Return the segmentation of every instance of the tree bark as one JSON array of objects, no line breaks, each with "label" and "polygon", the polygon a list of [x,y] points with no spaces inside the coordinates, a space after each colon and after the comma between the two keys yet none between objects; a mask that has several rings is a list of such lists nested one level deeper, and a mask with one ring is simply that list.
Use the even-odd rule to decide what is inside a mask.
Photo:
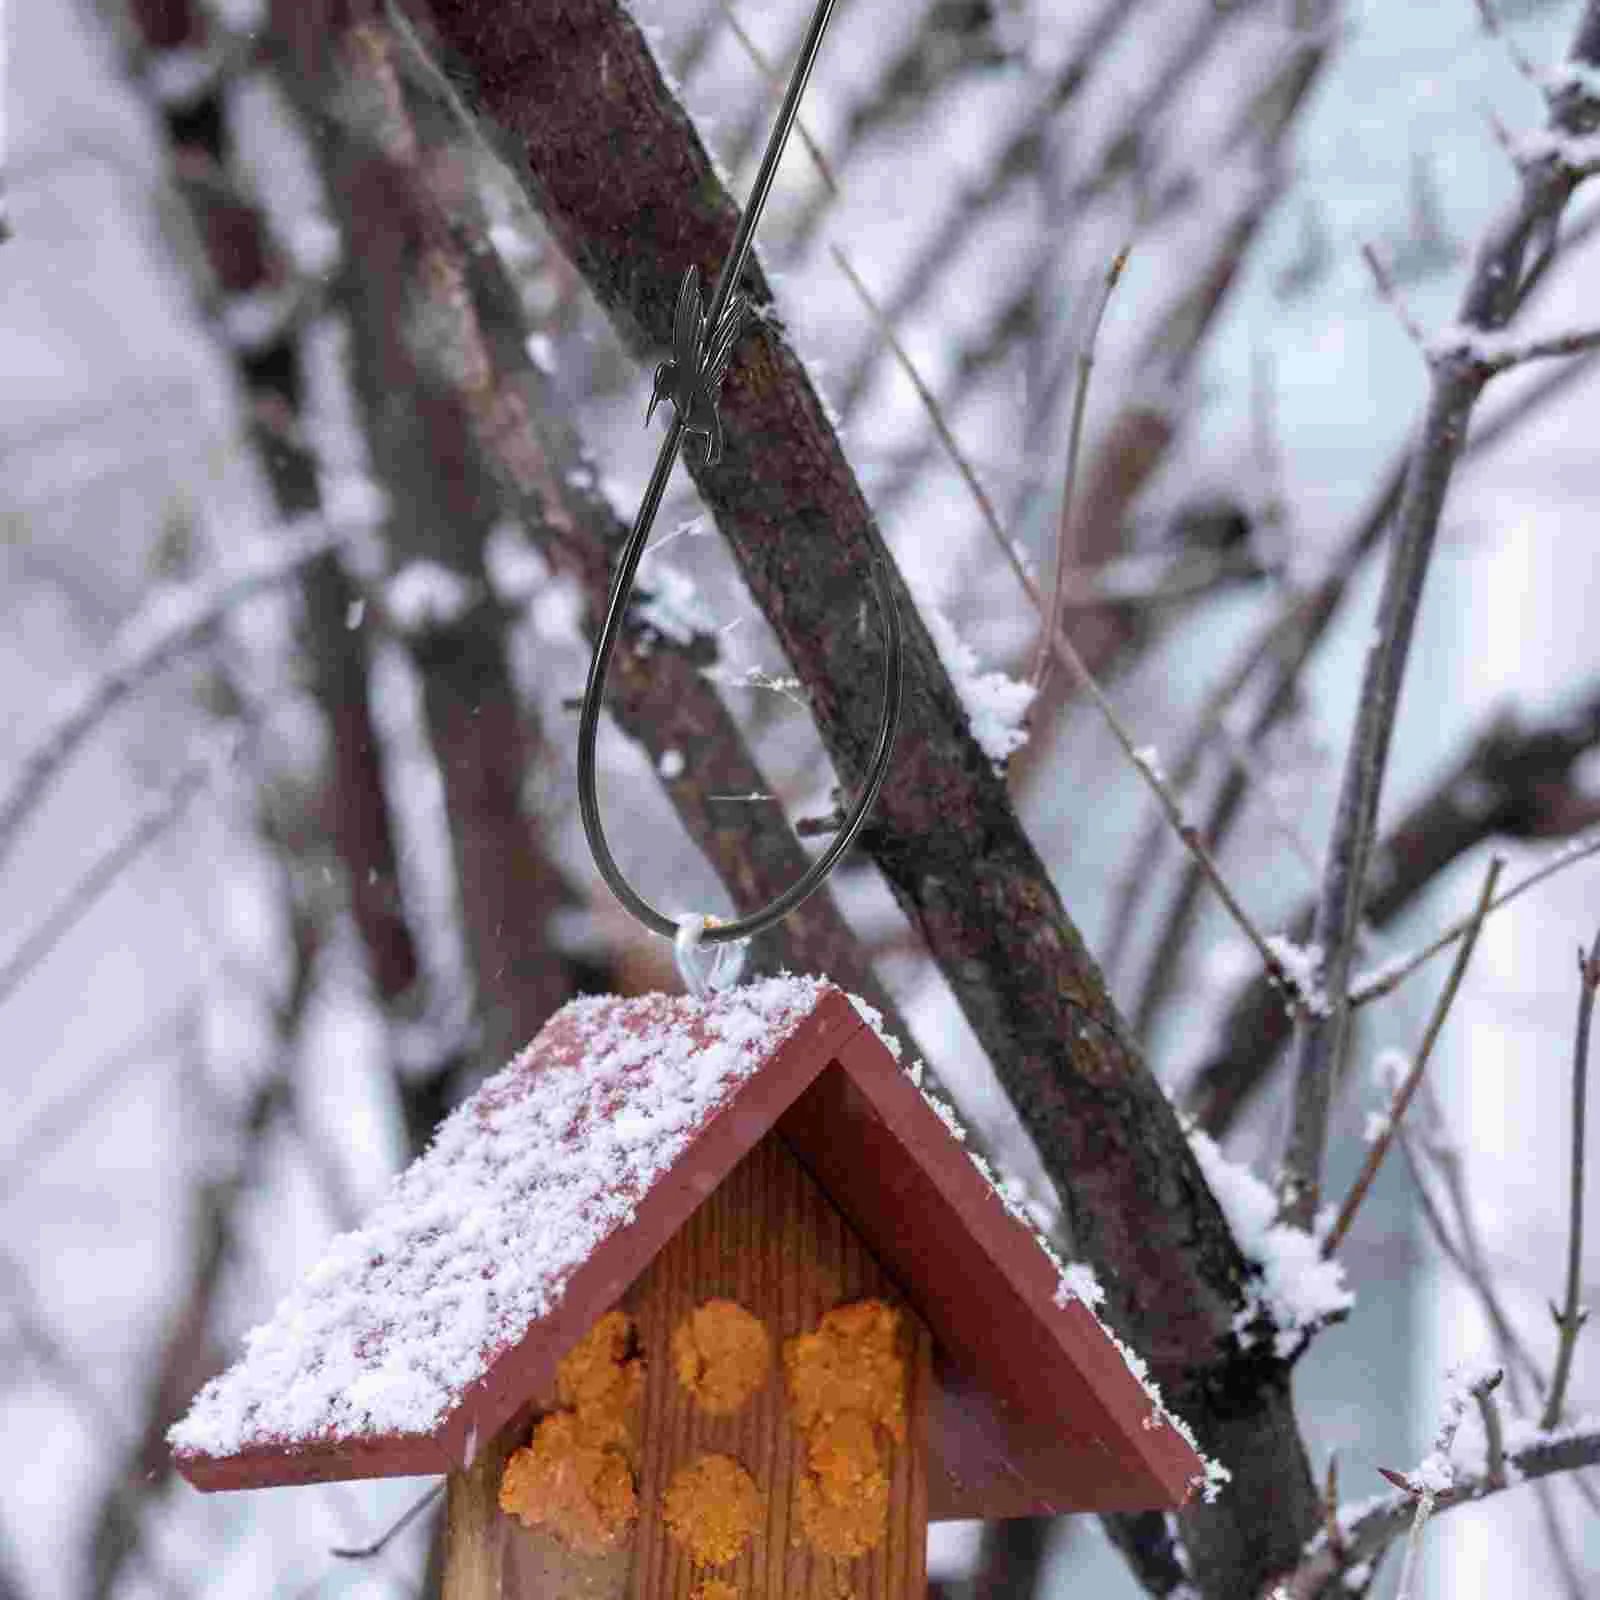
[{"label": "tree bark", "polygon": [[[1077,1251],[1099,1270],[1111,1320],[1141,1353],[1205,1447],[1241,1476],[1228,1494],[1184,1513],[1184,1531],[1201,1594],[1250,1594],[1293,1561],[1318,1520],[1317,1498],[1289,1405],[1287,1375],[1272,1360],[1241,1353],[1231,1330],[1247,1268],[1168,1105],[1111,1004],[1100,974],[1012,809],[1003,783],[973,739],[963,708],[902,585],[897,590],[906,625],[905,708],[895,764],[864,842],[950,983],[1061,1190]],[[640,357],[667,346],[680,277],[691,262],[713,279],[734,234],[735,214],[692,127],[668,94],[635,24],[612,0],[506,8],[479,0],[439,0],[431,14],[453,78],[513,148],[515,168],[557,238]],[[771,320],[746,337],[722,394],[726,454],[718,469],[696,474],[755,596],[809,690],[824,741],[845,778],[859,778],[875,734],[877,643],[840,624],[862,598],[868,560],[885,554],[874,523],[803,369]],[[756,303],[771,300],[757,264],[748,275]]]}]

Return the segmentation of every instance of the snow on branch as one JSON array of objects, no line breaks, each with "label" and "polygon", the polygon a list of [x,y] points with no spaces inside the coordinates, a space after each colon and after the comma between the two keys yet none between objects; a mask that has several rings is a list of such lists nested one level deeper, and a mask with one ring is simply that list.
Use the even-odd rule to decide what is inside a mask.
[{"label": "snow on branch", "polygon": [[1274,1191],[1245,1166],[1229,1161],[1215,1141],[1196,1127],[1186,1134],[1204,1177],[1224,1214],[1244,1256],[1259,1269],[1259,1280],[1253,1284],[1245,1306],[1235,1317],[1234,1332],[1246,1345],[1256,1337],[1263,1312],[1269,1317],[1277,1355],[1288,1359],[1313,1331],[1347,1312],[1355,1302],[1339,1262],[1323,1257],[1319,1240],[1328,1218],[1315,1234],[1280,1222]]},{"label": "snow on branch", "polygon": [[1464,1443],[1456,1443],[1455,1432],[1409,1476],[1392,1475],[1403,1488],[1342,1506],[1334,1513],[1339,1537],[1335,1546],[1324,1529],[1308,1542],[1299,1566],[1268,1591],[1271,1600],[1312,1600],[1344,1591],[1339,1581],[1376,1559],[1389,1544],[1413,1527],[1424,1495],[1428,1495],[1430,1516],[1474,1503],[1521,1484],[1600,1465],[1600,1416],[1588,1415],[1560,1429],[1543,1431],[1521,1417],[1491,1422],[1493,1401],[1488,1394],[1492,1373],[1479,1368],[1458,1371],[1446,1418],[1461,1425],[1468,1397],[1478,1404],[1478,1420]]}]

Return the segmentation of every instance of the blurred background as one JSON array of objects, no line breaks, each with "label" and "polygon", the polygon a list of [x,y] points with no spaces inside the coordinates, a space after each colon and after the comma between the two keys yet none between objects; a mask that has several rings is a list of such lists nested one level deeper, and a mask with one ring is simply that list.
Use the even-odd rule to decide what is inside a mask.
[{"label": "blurred background", "polygon": [[[367,433],[382,400],[358,369],[381,303],[382,242],[345,237],[322,188],[337,137],[272,50],[264,4],[34,0],[6,17],[5,241],[0,256],[0,1011],[6,1061],[0,1166],[0,1596],[431,1594],[431,1516],[356,1564],[328,1552],[374,1540],[428,1485],[409,1481],[202,1498],[169,1473],[163,1431],[339,1230],[355,1223],[450,1105],[576,992],[678,987],[664,950],[615,910],[591,866],[575,807],[576,708],[588,663],[583,594],[487,478],[458,517],[422,454]],[[1501,0],[1497,41],[1470,0],[1300,5],[1279,0],[841,0],[757,245],[789,333],[835,412],[848,455],[951,669],[992,705],[1030,673],[1038,623],[877,320],[886,316],[1026,559],[1052,572],[1074,382],[1110,258],[1131,237],[1134,252],[1099,328],[1068,562],[1074,640],[1212,832],[1230,879],[1265,928],[1289,931],[1317,881],[1377,593],[1377,502],[1425,398],[1423,359],[1361,257],[1372,245],[1424,329],[1452,320],[1474,244],[1515,183],[1495,129],[1536,130],[1544,107],[1513,58],[1558,62],[1579,15],[1570,0]],[[1599,386],[1591,359],[1498,381],[1453,488],[1419,624],[1389,775],[1366,968],[1405,954],[1472,906],[1491,848],[1515,882],[1600,821],[1600,658],[1593,603]],[[1277,1039],[1251,1008],[1251,951],[1189,874],[1104,726],[1056,672],[1008,765],[1014,800],[1165,1084],[1266,1179],[1282,1138],[1281,1079],[1230,1099],[1242,1038],[1267,1074]],[[1508,1319],[1546,1364],[1564,1255],[1575,949],[1593,938],[1600,868],[1579,860],[1488,923],[1419,1108],[1438,1205],[1467,1205]],[[1336,1450],[1345,1495],[1371,1494],[1430,1447],[1448,1366],[1495,1348],[1479,1296],[1442,1255],[1396,1155],[1344,1253],[1358,1305],[1301,1363],[1295,1390],[1317,1473]],[[650,385],[513,187],[412,63],[418,137],[453,163],[488,238],[533,398],[558,420],[565,483],[605,526],[630,520],[657,444],[640,423]],[[722,804],[796,818],[827,814],[834,779],[777,647],[681,472],[642,572],[656,647],[716,686],[772,787]],[[747,189],[809,8],[789,0],[638,0],[633,12],[735,194]],[[961,1015],[871,866],[858,857],[832,888],[913,1039],[1048,1228],[1055,1198]],[[1600,1542],[1589,1506],[1564,1483],[1438,1519],[1428,1539],[1429,1595],[1596,1593]],[[726,912],[730,904],[668,799],[697,756],[608,728],[600,744],[609,833],[625,872],[657,904]],[[1135,1593],[1095,1520],[1080,1517],[1012,1539],[1035,1580],[1005,1588],[1005,1550],[972,1524],[935,1529],[929,1571],[945,1595]],[[1382,1051],[1414,1049],[1444,970],[1440,965],[1360,1016],[1329,1172],[1336,1193],[1359,1164]],[[1539,330],[1592,324],[1600,197],[1579,194],[1532,317]],[[1222,710],[1216,692],[1270,626],[1321,585],[1332,598],[1299,672],[1273,651]],[[1580,1347],[1572,1409],[1600,1409],[1593,1353]]]}]

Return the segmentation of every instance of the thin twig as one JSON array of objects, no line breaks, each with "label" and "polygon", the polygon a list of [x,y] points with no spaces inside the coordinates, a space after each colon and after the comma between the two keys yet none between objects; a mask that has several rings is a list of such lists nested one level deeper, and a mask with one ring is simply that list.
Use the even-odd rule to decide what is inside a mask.
[{"label": "thin twig", "polygon": [[1068,446],[1061,503],[1057,524],[1054,583],[1050,608],[1041,631],[1032,676],[1035,694],[1042,694],[1055,653],[1052,645],[1060,629],[1068,571],[1067,557],[1070,524],[1088,393],[1099,333],[1108,307],[1131,252],[1131,242],[1123,245],[1110,263],[1077,355],[1078,373],[1069,427]]},{"label": "thin twig", "polygon": [[[1502,1308],[1470,1217],[1464,1214],[1467,1198],[1461,1185],[1452,1182],[1443,1155],[1430,1140],[1418,1139],[1401,1125],[1395,1134],[1417,1194],[1424,1219],[1440,1249],[1478,1297],[1496,1343],[1498,1355],[1507,1368],[1514,1404],[1521,1410],[1517,1367],[1540,1395],[1546,1390],[1546,1379]],[[1438,1164],[1462,1234],[1459,1243],[1452,1234],[1423,1176],[1421,1151]]]},{"label": "thin twig", "polygon": [[1381,295],[1394,311],[1411,340],[1427,358],[1429,354],[1428,340],[1411,312],[1387,268],[1370,243],[1364,243],[1360,250],[1373,275]]},{"label": "thin twig", "polygon": [[1540,1421],[1540,1428],[1550,1431],[1560,1420],[1577,1338],[1589,1314],[1579,1301],[1581,1284],[1585,1154],[1586,1092],[1589,1041],[1597,991],[1600,987],[1600,931],[1597,935],[1587,957],[1579,951],[1580,991],[1573,1066],[1572,1146],[1570,1168],[1570,1212],[1565,1307],[1560,1311],[1550,1308],[1559,1332],[1557,1355],[1551,1385]]},{"label": "thin twig", "polygon": [[[717,0],[732,32],[758,69],[780,95],[785,88],[786,78],[773,64],[742,26],[729,0]],[[839,193],[839,188],[829,165],[820,148],[801,119],[797,118],[795,126],[796,135],[809,154],[830,194],[836,198]]]},{"label": "thin twig", "polygon": [[374,1558],[444,1492],[447,1484],[442,1480],[422,1495],[372,1543],[359,1547],[331,1547],[329,1554],[347,1560],[364,1560]]},{"label": "thin twig", "polygon": [[[1094,702],[1123,751],[1156,798],[1169,823],[1220,898],[1225,908],[1260,956],[1269,980],[1282,988],[1296,1011],[1305,1005],[1299,987],[1224,880],[1196,828],[1185,817],[1175,795],[1148,752],[1139,748],[1068,636],[1058,626],[1053,635],[1054,652]],[[861,297],[929,413],[936,432],[975,499],[985,523],[1036,611],[1043,615],[1044,599],[1014,542],[1004,532],[994,508],[943,417],[938,404],[868,290],[836,245],[833,254]]]},{"label": "thin twig", "polygon": [[[1414,1520],[1417,1492],[1408,1486],[1400,1493],[1382,1498],[1342,1524],[1345,1544],[1343,1555],[1336,1555],[1320,1535],[1295,1571],[1273,1588],[1273,1600],[1315,1600],[1330,1593],[1340,1574],[1381,1554]],[[1574,1431],[1507,1451],[1505,1482],[1493,1485],[1486,1474],[1458,1474],[1452,1487],[1435,1494],[1432,1510],[1437,1513],[1476,1503],[1512,1488],[1512,1481],[1552,1481],[1558,1473],[1575,1482],[1582,1469],[1600,1464],[1600,1429]]]},{"label": "thin twig", "polygon": [[1332,1256],[1344,1238],[1392,1143],[1397,1130],[1420,1083],[1433,1048],[1460,987],[1490,905],[1497,880],[1505,864],[1503,857],[1493,856],[1490,861],[1472,919],[1447,980],[1439,996],[1411,1069],[1393,1097],[1384,1129],[1369,1147],[1361,1170],[1348,1191],[1333,1225],[1321,1241],[1320,1252],[1324,1260]]},{"label": "thin twig", "polygon": [[[1426,946],[1357,980],[1349,990],[1349,1003],[1352,1008],[1361,1007],[1392,992],[1424,965],[1465,935],[1473,923],[1474,913],[1451,924]],[[1496,912],[1539,884],[1563,870],[1600,852],[1600,832],[1593,832],[1561,848],[1553,859],[1515,883],[1490,904],[1489,913]]]},{"label": "thin twig", "polygon": [[937,435],[969,489],[987,526],[999,543],[1002,553],[1036,609],[1042,609],[1043,601],[1036,582],[1027,569],[1025,557],[1016,544],[1003,531],[993,504],[950,430],[937,400],[928,388],[878,303],[837,243],[830,246],[836,261],[862,300],[926,409]]},{"label": "thin twig", "polygon": [[1342,1556],[1344,1551],[1344,1541],[1338,1518],[1338,1459],[1336,1451],[1330,1451],[1326,1473],[1323,1500],[1325,1533],[1329,1547],[1336,1555]]},{"label": "thin twig", "polygon": [[1544,87],[1537,70],[1505,30],[1490,0],[1473,0],[1485,32],[1503,48],[1519,74],[1528,82],[1543,92]]}]

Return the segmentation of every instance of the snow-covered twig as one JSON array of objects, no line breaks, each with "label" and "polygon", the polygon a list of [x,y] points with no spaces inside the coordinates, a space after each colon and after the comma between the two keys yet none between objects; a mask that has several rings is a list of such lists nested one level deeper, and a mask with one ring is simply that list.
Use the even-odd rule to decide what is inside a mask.
[{"label": "snow-covered twig", "polygon": [[[1489,1392],[1502,1381],[1503,1373],[1499,1369],[1475,1377],[1468,1386],[1451,1394],[1433,1452],[1408,1482],[1385,1470],[1383,1475],[1400,1483],[1415,1495],[1416,1505],[1407,1540],[1405,1556],[1396,1600],[1413,1600],[1424,1530],[1432,1515],[1438,1495],[1451,1487],[1455,1476],[1448,1458],[1469,1396],[1483,1405],[1490,1405]],[[1497,1450],[1484,1478],[1490,1488],[1501,1488],[1505,1482],[1503,1453]],[[1497,1427],[1491,1436],[1491,1444],[1499,1445],[1499,1432]]]},{"label": "snow-covered twig", "polygon": [[1600,349],[1600,330],[1579,330],[1549,337],[1518,342],[1505,336],[1490,335],[1474,328],[1451,325],[1423,344],[1428,361],[1434,364],[1463,359],[1484,376],[1490,376],[1531,361],[1583,354]]},{"label": "snow-covered twig", "polygon": [[1463,938],[1450,974],[1438,998],[1411,1068],[1395,1093],[1382,1131],[1369,1147],[1360,1172],[1347,1193],[1332,1227],[1322,1240],[1321,1253],[1326,1260],[1341,1244],[1393,1141],[1395,1134],[1419,1085],[1434,1046],[1456,996],[1490,905],[1505,860],[1497,855],[1491,859],[1468,931]]},{"label": "snow-covered twig", "polygon": [[1579,1300],[1581,1282],[1585,1157],[1586,1091],[1590,1034],[1597,991],[1600,987],[1600,933],[1596,934],[1589,956],[1579,952],[1580,995],[1574,1045],[1572,1135],[1570,1171],[1570,1211],[1565,1302],[1560,1312],[1552,1305],[1550,1310],[1559,1330],[1557,1357],[1552,1382],[1541,1417],[1541,1426],[1548,1431],[1560,1420],[1578,1335],[1589,1315]]},{"label": "snow-covered twig", "polygon": [[[1342,1574],[1375,1558],[1414,1523],[1417,1501],[1416,1494],[1408,1489],[1342,1508],[1338,1518],[1343,1535],[1343,1551],[1332,1550],[1324,1532],[1319,1532],[1297,1568],[1271,1588],[1272,1600],[1314,1600],[1335,1593],[1334,1586]],[[1466,1473],[1455,1470],[1452,1483],[1434,1493],[1430,1512],[1435,1515],[1488,1498],[1523,1483],[1569,1474],[1600,1464],[1600,1417],[1592,1417],[1555,1435],[1532,1434],[1526,1425],[1508,1432],[1503,1478],[1496,1483],[1488,1470]]]},{"label": "snow-covered twig", "polygon": [[275,544],[269,553],[206,583],[158,593],[118,632],[102,669],[63,691],[45,726],[23,756],[6,792],[0,796],[0,864],[13,848],[27,816],[50,781],[105,716],[135,688],[197,642],[230,608],[257,592],[292,580],[303,567],[340,545],[342,538],[317,524]]}]

